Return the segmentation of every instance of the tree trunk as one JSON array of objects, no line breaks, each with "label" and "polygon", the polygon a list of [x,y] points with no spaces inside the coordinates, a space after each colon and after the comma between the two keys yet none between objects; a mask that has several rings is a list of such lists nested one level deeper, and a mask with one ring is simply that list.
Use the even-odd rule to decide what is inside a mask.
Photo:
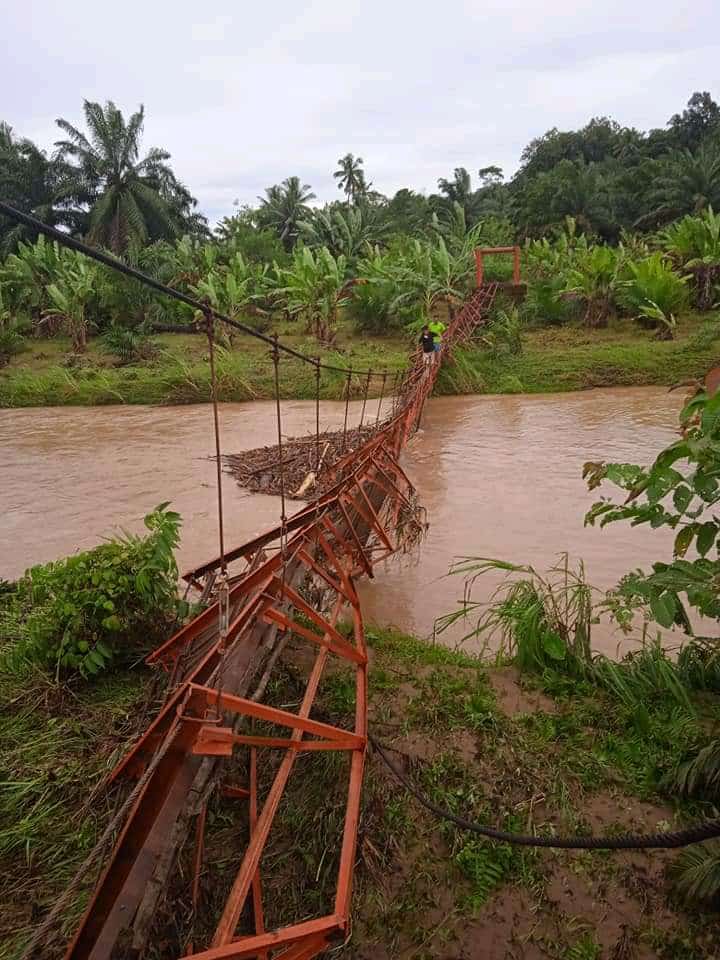
[{"label": "tree trunk", "polygon": [[715,298],[714,294],[715,284],[720,273],[720,267],[706,265],[695,268],[694,275],[695,297],[695,304],[700,311],[707,311],[713,308]]},{"label": "tree trunk", "polygon": [[87,346],[87,327],[84,316],[84,310],[81,309],[77,317],[72,324],[72,332],[73,348],[76,353],[85,353]]},{"label": "tree trunk", "polygon": [[585,324],[590,328],[595,329],[607,327],[608,323],[609,309],[609,301],[607,297],[596,299],[589,299],[588,302],[585,315]]}]

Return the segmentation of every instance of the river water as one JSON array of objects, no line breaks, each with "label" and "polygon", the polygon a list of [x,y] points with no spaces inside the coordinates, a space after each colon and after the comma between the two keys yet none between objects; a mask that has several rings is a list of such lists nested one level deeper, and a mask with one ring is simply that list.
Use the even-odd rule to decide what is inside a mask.
[{"label": "river water", "polygon": [[[394,625],[422,636],[431,635],[435,618],[452,610],[463,592],[460,578],[445,576],[454,558],[462,556],[496,557],[546,568],[561,551],[584,558],[589,580],[602,589],[612,585],[624,572],[670,554],[671,532],[616,524],[602,531],[583,527],[583,515],[598,494],[588,492],[580,474],[585,460],[648,461],[675,436],[682,395],[651,387],[607,389],[560,395],[436,398],[427,405],[422,428],[404,454],[404,465],[428,511],[430,526],[426,540],[416,557],[389,561],[362,590],[365,621]],[[13,579],[28,566],[91,547],[118,528],[141,531],[143,516],[161,501],[169,500],[185,521],[178,563],[183,570],[217,554],[215,475],[210,407],[202,405],[170,407],[44,408],[0,410],[0,576]],[[222,405],[221,418],[224,452],[232,453],[274,442],[275,406],[268,402]],[[226,543],[235,545],[258,534],[279,519],[277,498],[246,494],[228,477],[224,478]],[[283,430],[288,435],[303,435],[314,429],[314,404],[288,401],[283,404]],[[342,426],[344,404],[324,403],[322,427]],[[607,628],[597,631],[594,645],[612,654],[618,639]],[[487,598],[497,580],[478,583],[475,598]],[[460,627],[448,638],[458,639]]]}]

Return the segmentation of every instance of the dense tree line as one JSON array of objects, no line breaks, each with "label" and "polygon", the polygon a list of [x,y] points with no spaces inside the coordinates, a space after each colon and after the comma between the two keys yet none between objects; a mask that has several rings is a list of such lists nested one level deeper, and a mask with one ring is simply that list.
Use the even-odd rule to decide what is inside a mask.
[{"label": "dense tree line", "polygon": [[[268,188],[255,206],[246,206],[222,220],[212,235],[189,190],[174,176],[166,150],[141,150],[143,108],[126,120],[114,104],[85,103],[86,130],[58,120],[63,135],[51,157],[4,126],[0,127],[0,195],[42,219],[127,258],[148,273],[205,300],[224,312],[266,327],[275,315],[299,319],[323,342],[332,343],[341,312],[363,331],[416,330],[438,307],[451,313],[473,285],[473,248],[523,242],[528,295],[521,320],[556,324],[576,317],[590,326],[605,325],[612,315],[626,313],[668,338],[686,306],[708,311],[720,298],[720,217],[712,209],[720,209],[720,110],[708,93],[693,94],[685,111],[670,118],[666,129],[641,133],[601,118],[574,132],[550,131],[527,146],[519,172],[507,183],[497,165],[480,168],[476,186],[467,170],[458,167],[429,197],[404,188],[388,199],[372,189],[361,158],[347,152],[333,174],[342,198],[318,208],[311,186],[294,176]],[[89,333],[103,332],[129,350],[132,333],[183,328],[197,320],[192,311],[9,222],[0,225],[0,360],[21,347],[22,337],[64,327],[82,352]],[[509,279],[510,263],[491,264],[492,277]]]},{"label": "dense tree line", "polygon": [[[642,132],[605,117],[595,118],[578,131],[551,129],[526,145],[518,172],[507,182],[498,166],[485,166],[474,175],[462,166],[438,181],[437,192],[426,195],[404,187],[389,198],[372,189],[361,158],[348,153],[341,158],[333,175],[344,198],[319,208],[310,206],[316,198],[311,187],[293,176],[268,188],[258,204],[223,219],[217,230],[220,237],[243,236],[249,245],[265,250],[269,241],[252,237],[255,231],[269,231],[288,254],[299,240],[324,242],[333,252],[353,256],[353,248],[363,243],[387,243],[395,235],[422,237],[456,217],[456,206],[461,207],[468,228],[488,216],[507,221],[515,238],[543,236],[556,230],[570,215],[580,230],[615,244],[626,230],[655,230],[685,214],[720,206],[720,108],[708,92],[695,92],[682,112],[672,115],[664,128]],[[121,254],[158,239],[172,240],[186,234],[208,237],[208,226],[189,190],[173,174],[168,152],[154,147],[142,156],[143,107],[126,120],[116,105],[84,102],[85,131],[58,119],[61,135],[51,156],[28,140],[18,137],[7,124],[0,124],[0,193],[21,208]],[[28,231],[9,222],[0,222],[2,252],[10,252]]]}]

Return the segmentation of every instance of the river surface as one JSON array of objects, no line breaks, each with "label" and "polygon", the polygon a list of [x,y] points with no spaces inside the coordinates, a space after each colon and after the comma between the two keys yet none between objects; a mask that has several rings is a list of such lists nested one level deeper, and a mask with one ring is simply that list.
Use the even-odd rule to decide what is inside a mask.
[{"label": "river surface", "polygon": [[[362,589],[365,621],[394,625],[425,637],[432,633],[435,618],[452,610],[464,591],[461,578],[445,576],[454,558],[465,556],[497,557],[546,569],[562,551],[584,558],[589,580],[603,590],[629,570],[670,555],[672,533],[616,524],[602,530],[583,527],[583,516],[599,492],[588,493],[580,472],[587,459],[646,463],[675,436],[682,395],[651,387],[595,390],[576,394],[450,397],[433,399],[426,407],[422,428],[408,447],[403,462],[428,512],[429,534],[416,556],[387,562]],[[91,547],[118,528],[140,532],[144,514],[167,499],[185,520],[178,562],[182,570],[217,554],[216,494],[211,413],[209,405],[168,407],[145,406],[0,410],[0,577],[15,578],[29,566]],[[241,491],[230,477],[224,477],[226,544],[237,545],[278,522],[278,499]],[[271,401],[222,405],[221,422],[224,452],[231,453],[274,442],[275,409]],[[283,404],[283,430],[288,435],[304,435],[314,429],[314,404],[288,401]],[[342,426],[344,404],[324,403],[322,427]],[[606,627],[595,633],[594,646],[614,654],[619,639]],[[476,584],[475,599],[486,599],[498,581],[490,577]],[[456,640],[462,631],[459,625],[446,639]]]}]

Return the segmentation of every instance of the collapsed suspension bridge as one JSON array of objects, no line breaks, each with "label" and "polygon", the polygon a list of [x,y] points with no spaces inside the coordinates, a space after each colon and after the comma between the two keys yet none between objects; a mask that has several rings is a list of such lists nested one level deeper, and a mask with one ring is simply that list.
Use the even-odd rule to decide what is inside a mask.
[{"label": "collapsed suspension bridge", "polygon": [[[439,363],[426,365],[416,350],[402,379],[394,383],[391,412],[363,433],[359,442],[326,467],[322,494],[288,518],[283,480],[283,441],[280,398],[280,360],[284,353],[315,366],[318,384],[323,367],[348,375],[348,397],[352,375],[366,377],[360,428],[373,372],[330,367],[255,331],[16,210],[0,200],[0,211],[64,244],[188,304],[206,316],[210,356],[218,480],[219,556],[184,575],[189,587],[198,589],[207,607],[146,659],[168,672],[164,707],[108,778],[108,785],[123,779],[136,782],[93,854],[101,857],[116,825],[120,831],[66,954],[66,960],[140,956],[151,938],[156,911],[172,880],[179,851],[194,825],[195,843],[190,889],[193,907],[199,902],[208,801],[214,789],[246,805],[249,824],[248,842],[209,945],[185,945],[185,955],[208,960],[251,958],[303,960],[348,937],[363,774],[367,744],[367,651],[356,580],[364,575],[372,576],[376,564],[421,537],[424,527],[414,488],[398,462],[401,451],[420,422],[424,405],[435,384]],[[278,525],[250,542],[226,551],[223,534],[220,437],[214,375],[213,324],[219,320],[266,341],[272,349],[277,411],[281,514]],[[333,909],[329,914],[268,931],[264,921],[261,862],[283,794],[300,753],[338,750],[348,755],[346,800]],[[299,708],[295,713],[263,702],[271,675],[290,637],[299,638],[315,652]],[[329,658],[338,658],[354,669],[355,715],[351,730],[312,719],[313,705]],[[481,285],[453,318],[443,338],[443,356],[466,341],[486,318],[496,292],[496,283]],[[247,782],[230,783],[223,769],[237,751],[247,751]],[[280,755],[269,790],[260,797],[258,769]],[[57,904],[26,950],[26,957],[42,944],[62,904]],[[319,388],[317,393],[316,468],[320,469]],[[350,632],[341,629],[341,617],[350,612]]]},{"label": "collapsed suspension bridge", "polygon": [[[393,386],[391,412],[381,419],[382,394],[374,424],[363,424],[372,370],[360,371],[365,383],[359,427],[349,430],[347,401],[340,451],[325,467],[320,448],[320,378],[323,368],[348,376],[347,400],[354,371],[324,364],[246,326],[96,250],[90,248],[0,201],[0,211],[64,244],[193,307],[206,317],[211,371],[218,495],[218,557],[184,574],[189,588],[198,590],[206,608],[146,658],[166,672],[165,701],[157,716],[109,776],[107,786],[123,781],[134,784],[77,875],[40,926],[22,956],[39,957],[81,881],[114,842],[81,921],[65,952],[65,960],[118,960],[143,956],[155,938],[159,905],[185,887],[195,915],[201,896],[208,804],[214,790],[242,805],[247,815],[247,840],[233,881],[214,920],[214,932],[200,944],[186,937],[180,955],[203,960],[308,960],[348,938],[365,753],[370,740],[398,780],[435,814],[486,837],[524,845],[608,849],[682,846],[720,835],[720,821],[709,821],[683,831],[642,837],[568,838],[513,835],[469,821],[429,803],[368,733],[367,699],[368,655],[356,582],[381,561],[420,539],[424,526],[413,486],[399,464],[401,451],[419,424],[440,364],[425,365],[416,351],[405,373]],[[220,439],[212,326],[217,319],[265,341],[272,347],[278,436],[277,458],[281,514],[278,526],[236,548],[224,549]],[[262,863],[283,796],[299,756],[332,750],[347,757],[345,803],[338,854],[334,901],[329,912],[268,930],[264,917]],[[280,395],[280,361],[283,354],[313,365],[316,375],[315,482],[324,492],[288,518]],[[499,285],[483,282],[483,253],[514,253],[514,284],[519,282],[518,248],[476,251],[478,286],[450,323],[443,340],[443,357],[466,342],[487,318]],[[354,671],[355,721],[348,729],[312,718],[313,709],[323,676],[335,659]],[[276,667],[291,637],[313,651],[297,711],[269,704],[267,693]],[[189,877],[178,868],[181,852],[191,833],[195,842]],[[350,630],[342,628],[341,617],[350,612]],[[232,782],[239,769],[245,771],[243,782]]]},{"label": "collapsed suspension bridge", "polygon": [[[165,707],[111,776],[140,777],[143,785],[84,918],[67,953],[67,959],[107,957],[127,927],[135,928],[132,946],[141,950],[158,893],[152,877],[172,859],[184,832],[174,828],[191,813],[197,818],[195,870],[191,883],[197,897],[203,849],[203,829],[209,788],[215,785],[248,804],[250,838],[209,947],[193,954],[206,960],[274,955],[291,960],[314,956],[332,942],[342,941],[349,932],[351,892],[367,736],[367,650],[355,581],[421,531],[413,487],[398,462],[400,452],[417,424],[437,374],[437,364],[426,368],[417,356],[395,397],[394,408],[363,445],[334,463],[329,491],[263,535],[186,574],[186,578],[215,600],[199,615],[149,656],[148,663],[161,664],[172,677]],[[260,864],[285,787],[300,752],[340,750],[349,754],[347,796],[333,913],[272,931],[264,929]],[[261,702],[268,676],[290,634],[300,638],[316,651],[299,710],[293,713]],[[312,708],[324,670],[330,657],[338,657],[355,668],[355,720],[351,730],[312,720]],[[490,285],[476,292],[449,327],[445,342],[447,351],[467,339],[486,314],[496,289]],[[223,781],[222,763],[240,748],[249,751],[249,782],[231,785]],[[270,750],[283,753],[271,786],[258,811],[258,769]],[[237,934],[248,896],[253,898],[254,933]],[[353,626],[349,637],[338,629],[339,617],[349,609]],[[265,736],[247,731],[251,719],[273,727]],[[244,565],[239,573],[228,572],[235,562]]]}]

